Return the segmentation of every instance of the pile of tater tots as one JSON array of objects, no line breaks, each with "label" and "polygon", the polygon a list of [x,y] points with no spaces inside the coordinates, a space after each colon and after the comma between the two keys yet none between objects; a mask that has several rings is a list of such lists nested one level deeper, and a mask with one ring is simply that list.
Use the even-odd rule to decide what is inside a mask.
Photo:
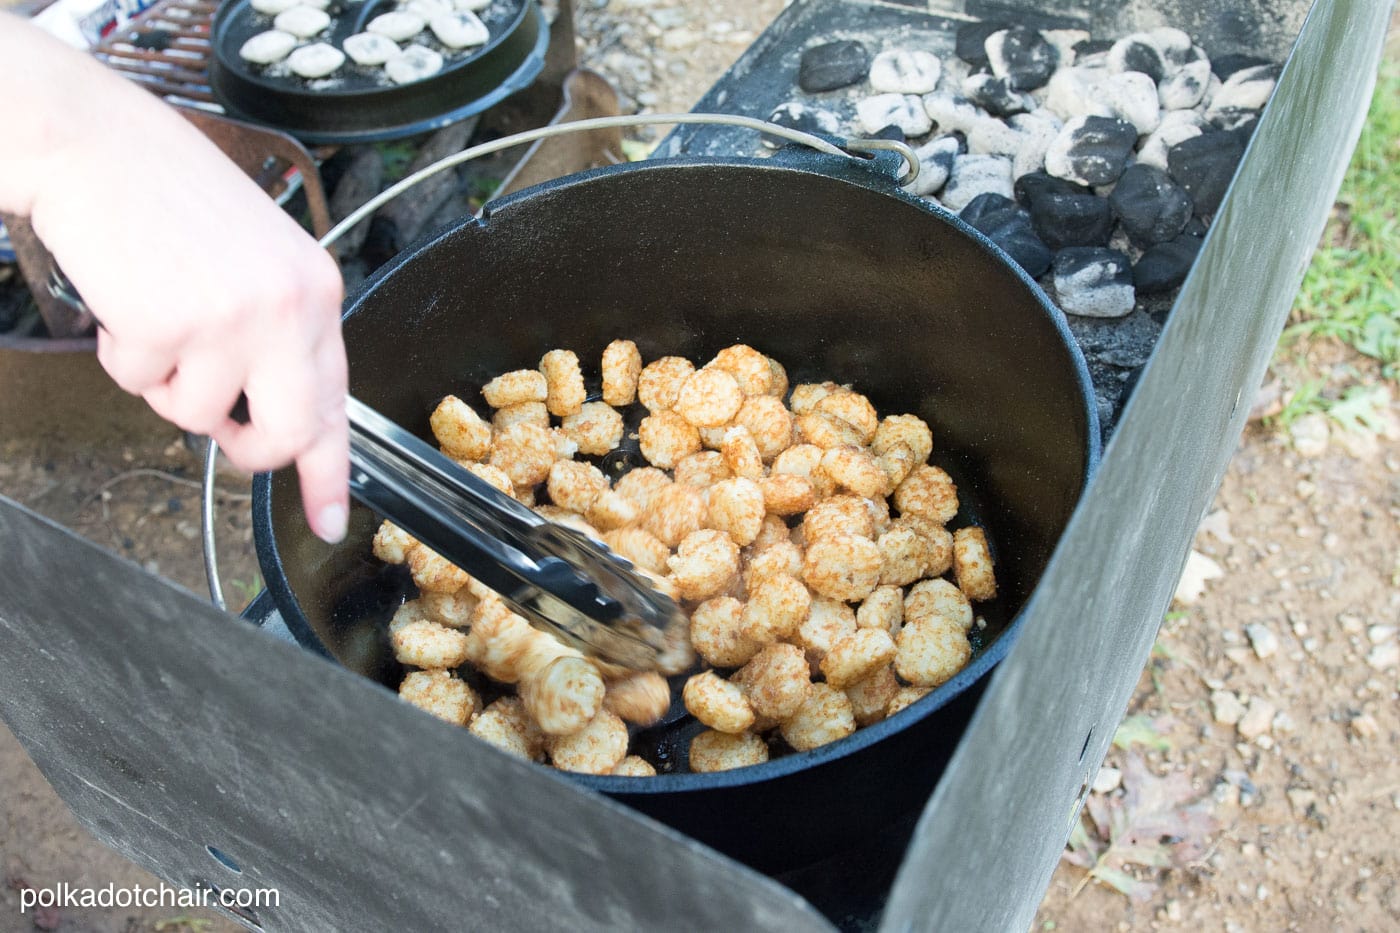
[{"label": "pile of tater tots", "polygon": [[[930,425],[912,414],[879,415],[864,394],[831,382],[790,386],[784,366],[747,345],[730,346],[700,368],[678,356],[644,362],[634,342],[618,339],[601,354],[601,400],[589,402],[579,358],[568,349],[546,352],[537,369],[503,373],[481,389],[490,419],[456,396],[444,397],[430,418],[441,451],[477,476],[543,515],[600,539],[688,611],[697,662],[673,659],[669,670],[640,673],[600,664],[526,623],[493,592],[391,523],[384,522],[373,539],[377,558],[407,566],[420,593],[397,610],[388,628],[396,658],[410,669],[399,691],[405,700],[505,750],[568,771],[641,777],[656,775],[655,764],[629,752],[629,728],[655,725],[672,706],[671,683],[681,681],[685,709],[706,727],[688,745],[689,770],[707,772],[760,764],[774,754],[815,749],[893,715],[954,676],[972,657],[968,633],[981,624],[972,604],[995,598],[996,584],[987,539],[980,527],[946,528],[959,510],[957,488],[945,471],[928,463],[934,445]],[[611,477],[585,458],[602,458],[623,444],[625,410],[638,403],[647,411],[634,436],[648,465]],[[500,686],[500,696],[486,706],[463,674],[474,671]]]}]

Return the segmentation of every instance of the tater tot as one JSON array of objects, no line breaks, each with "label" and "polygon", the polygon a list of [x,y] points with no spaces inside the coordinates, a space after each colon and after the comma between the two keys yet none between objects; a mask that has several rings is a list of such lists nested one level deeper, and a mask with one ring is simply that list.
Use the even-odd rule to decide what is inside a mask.
[{"label": "tater tot", "polygon": [[888,503],[884,497],[879,496],[872,498],[864,498],[863,503],[872,518],[874,536],[877,538],[888,530],[892,521]]},{"label": "tater tot", "polygon": [[676,554],[668,559],[668,564],[683,599],[694,601],[705,600],[729,588],[737,577],[739,568],[739,547],[725,531],[711,529],[703,529],[691,533],[680,542]]},{"label": "tater tot", "polygon": [[916,456],[908,444],[901,441],[896,443],[884,452],[876,456],[876,461],[888,478],[888,489],[893,489],[903,482],[918,463]]},{"label": "tater tot", "polygon": [[969,526],[959,529],[953,533],[953,567],[958,586],[970,600],[983,601],[994,599],[997,591],[992,560],[985,533],[981,527]]},{"label": "tater tot", "polygon": [[692,373],[682,385],[674,407],[675,411],[697,428],[710,428],[722,426],[730,422],[738,412],[745,398],[737,382],[731,374],[720,369],[704,368]]},{"label": "tater tot", "polygon": [[475,476],[494,488],[515,497],[516,491],[510,477],[502,470],[487,463],[467,463],[463,466]]},{"label": "tater tot", "polygon": [[421,544],[408,552],[407,561],[415,585],[424,592],[454,593],[468,584],[470,578],[468,574],[428,547]]},{"label": "tater tot", "polygon": [[637,389],[637,398],[652,414],[673,409],[679,397],[682,386],[695,371],[694,364],[680,357],[671,356],[660,358],[644,367],[639,374]]},{"label": "tater tot", "polygon": [[632,404],[636,400],[637,384],[642,368],[642,358],[636,344],[629,340],[614,340],[604,349],[601,360],[602,389],[603,401],[609,405],[620,407]]},{"label": "tater tot", "polygon": [[800,577],[802,564],[802,551],[788,539],[784,538],[752,553],[743,571],[746,589],[751,592],[762,580],[780,573],[796,578]]},{"label": "tater tot", "polygon": [[792,541],[792,532],[787,526],[786,522],[779,516],[769,513],[764,516],[759,533],[752,543],[752,548],[756,552],[781,541]]},{"label": "tater tot", "polygon": [[933,689],[929,687],[907,686],[902,686],[890,700],[886,710],[886,718],[891,717],[931,693]]},{"label": "tater tot", "polygon": [[841,690],[827,684],[812,684],[804,700],[792,715],[784,719],[781,725],[781,733],[785,741],[798,751],[807,751],[849,736],[855,731],[856,725],[851,701]]},{"label": "tater tot", "polygon": [[820,667],[828,683],[839,689],[845,689],[892,661],[896,652],[894,641],[886,630],[871,628],[858,628],[857,630],[841,638],[834,643],[821,662]]},{"label": "tater tot", "polygon": [[430,427],[435,437],[448,456],[468,460],[479,460],[486,456],[489,451],[492,429],[470,406],[454,395],[447,395],[438,405],[430,416]]},{"label": "tater tot", "polygon": [[732,474],[722,455],[718,451],[703,450],[685,457],[674,468],[674,478],[675,482],[694,486],[698,488],[706,488],[721,480],[729,478]]},{"label": "tater tot", "polygon": [[630,673],[624,677],[607,682],[603,708],[612,712],[625,721],[645,727],[657,723],[670,708],[671,700],[669,685],[663,676],[653,671]]},{"label": "tater tot", "polygon": [[836,486],[846,489],[859,496],[869,498],[886,496],[889,491],[889,478],[872,456],[865,449],[849,446],[828,448],[824,453],[819,468]]},{"label": "tater tot", "polygon": [[873,539],[875,534],[874,520],[871,512],[863,499],[853,496],[836,496],[819,502],[805,513],[802,526],[804,538],[808,545],[818,540],[848,534]]},{"label": "tater tot", "polygon": [[906,586],[922,578],[927,556],[924,541],[909,527],[898,527],[889,529],[876,540],[882,556],[882,568],[879,581],[882,586]]},{"label": "tater tot", "polygon": [[[519,693],[526,709],[546,735],[570,735],[582,729],[600,713],[605,693],[605,685],[595,666],[581,657],[558,657],[542,670],[520,680]],[[537,633],[543,638],[551,638],[543,633]]]},{"label": "tater tot", "polygon": [[567,433],[556,427],[549,430],[554,459],[572,459],[579,451],[578,445]]},{"label": "tater tot", "polygon": [[950,476],[940,468],[922,463],[913,469],[905,480],[895,489],[893,497],[894,504],[901,514],[911,514],[921,516],[940,523],[945,523],[954,517],[958,510],[957,489]]},{"label": "tater tot", "polygon": [[844,446],[862,446],[862,439],[858,430],[844,421],[833,416],[815,412],[810,412],[796,417],[795,422],[798,434],[802,442],[812,444],[825,449]]},{"label": "tater tot", "polygon": [[689,678],[683,688],[682,695],[686,709],[702,723],[714,730],[731,734],[745,732],[754,722],[754,713],[742,690],[737,686],[719,677],[712,671],[707,671]]},{"label": "tater tot", "polygon": [[701,441],[702,448],[709,450],[720,451],[723,445],[724,437],[731,425],[722,425],[717,427],[696,429]]},{"label": "tater tot", "polygon": [[557,457],[551,432],[532,424],[515,424],[495,435],[489,464],[501,470],[510,478],[515,488],[529,488],[544,482]]},{"label": "tater tot", "polygon": [[519,665],[522,657],[530,647],[535,632],[521,616],[510,611],[499,598],[494,595],[479,601],[467,632],[464,648],[467,660],[493,680],[509,684],[517,682],[519,678]]},{"label": "tater tot", "polygon": [[769,760],[768,746],[762,738],[751,733],[730,734],[709,730],[696,735],[691,742],[688,756],[690,771],[698,773],[710,773],[760,764]]},{"label": "tater tot", "polygon": [[913,414],[889,415],[881,421],[871,442],[872,451],[878,456],[884,455],[900,443],[907,444],[914,456],[915,464],[925,464],[932,452],[932,433],[928,424]]},{"label": "tater tot", "polygon": [[546,379],[546,403],[550,414],[561,417],[577,413],[586,399],[586,393],[578,357],[573,351],[556,349],[547,352],[541,359],[539,369]]},{"label": "tater tot", "polygon": [[672,484],[671,478],[661,470],[654,467],[642,467],[631,470],[619,478],[614,487],[615,491],[629,498],[644,512],[649,509],[652,495],[657,491]]},{"label": "tater tot", "polygon": [[539,370],[517,370],[500,375],[483,386],[482,392],[488,404],[493,408],[498,409],[524,402],[545,402],[547,395],[547,379]]},{"label": "tater tot", "polygon": [[720,452],[725,463],[733,475],[757,481],[764,473],[763,462],[758,446],[749,430],[742,426],[735,426],[727,429],[720,447]]},{"label": "tater tot", "polygon": [[467,725],[480,707],[479,699],[469,685],[446,670],[412,672],[406,675],[399,689],[400,697],[411,704],[447,722],[460,726]]},{"label": "tater tot", "polygon": [[952,583],[944,579],[931,579],[921,581],[912,586],[905,596],[903,614],[905,622],[921,621],[938,621],[952,625],[963,632],[968,632],[973,624],[973,611],[967,596]]},{"label": "tater tot", "polygon": [[685,537],[704,526],[708,513],[705,496],[701,491],[689,486],[672,483],[658,490],[652,495],[643,515],[643,527],[669,548],[677,547]]},{"label": "tater tot", "polygon": [[402,626],[392,633],[390,639],[396,658],[400,663],[430,670],[440,670],[458,667],[467,660],[467,639],[464,633],[425,619]]},{"label": "tater tot", "polygon": [[663,410],[644,418],[638,428],[640,449],[643,456],[653,466],[663,469],[673,469],[682,459],[702,449],[697,429],[674,411]]},{"label": "tater tot", "polygon": [[624,431],[624,420],[621,414],[605,402],[585,402],[577,412],[563,417],[561,425],[562,432],[578,445],[578,452],[590,456],[602,456],[619,447]]},{"label": "tater tot", "polygon": [[548,473],[546,490],[554,504],[567,510],[582,514],[599,494],[610,487],[607,478],[597,467],[585,462],[561,460],[553,462]]},{"label": "tater tot", "polygon": [[657,773],[655,767],[641,757],[634,755],[628,755],[609,772],[612,776],[641,778],[646,777],[654,777]]},{"label": "tater tot", "polygon": [[890,665],[886,664],[860,680],[846,687],[845,692],[851,703],[857,726],[868,726],[885,718],[890,702],[900,690],[900,684]]},{"label": "tater tot", "polygon": [[769,357],[771,380],[767,394],[780,400],[786,396],[789,388],[789,380],[787,372],[784,366],[776,360]]},{"label": "tater tot", "polygon": [[952,566],[953,536],[943,525],[930,519],[914,515],[904,515],[893,521],[891,527],[907,527],[915,531],[923,541],[925,562],[923,576],[928,577],[935,577],[946,573]]},{"label": "tater tot", "polygon": [[816,402],[812,412],[838,419],[854,428],[860,439],[860,445],[870,445],[879,426],[879,419],[875,409],[866,396],[852,391],[830,393]]},{"label": "tater tot", "polygon": [[527,401],[510,405],[496,410],[492,418],[491,427],[494,431],[502,431],[515,424],[531,424],[547,430],[550,426],[549,410],[544,402]]},{"label": "tater tot", "polygon": [[906,622],[896,637],[895,671],[902,679],[914,686],[937,687],[955,676],[970,661],[971,649],[964,631],[955,624],[936,618],[909,619],[906,615]]},{"label": "tater tot", "polygon": [[471,721],[469,732],[499,749],[527,760],[539,760],[543,751],[543,737],[536,726],[529,722],[517,697],[504,697],[489,705]]},{"label": "tater tot", "polygon": [[758,481],[763,495],[764,505],[767,512],[781,516],[788,516],[802,513],[813,507],[816,501],[815,491],[810,480],[804,477],[790,474],[773,474]]},{"label": "tater tot", "polygon": [[603,540],[611,549],[637,566],[657,574],[665,574],[668,569],[667,560],[670,555],[669,548],[648,531],[639,527],[623,527],[603,532]]},{"label": "tater tot", "polygon": [[793,413],[797,415],[810,413],[821,400],[834,392],[848,391],[832,381],[815,384],[810,383],[799,384],[793,388],[790,399],[790,406]]},{"label": "tater tot", "polygon": [[706,601],[697,607],[690,620],[690,636],[693,647],[706,664],[721,668],[738,667],[748,662],[762,647],[761,643],[746,636],[741,627],[743,604],[733,597],[721,596]]},{"label": "tater tot", "polygon": [[631,500],[612,489],[604,489],[591,501],[585,514],[589,522],[603,532],[635,524],[640,519],[641,509]]},{"label": "tater tot", "polygon": [[764,645],[793,636],[809,612],[812,595],[799,580],[785,573],[779,573],[761,580],[750,593],[741,618],[741,627],[745,637]]},{"label": "tater tot", "polygon": [[857,631],[855,613],[845,603],[819,596],[812,599],[807,618],[798,626],[797,639],[803,648],[813,676],[821,672],[821,663],[834,644]]},{"label": "tater tot", "polygon": [[903,621],[904,595],[900,587],[888,585],[880,585],[863,601],[856,611],[856,622],[859,627],[881,629],[892,635],[896,634]]},{"label": "tater tot", "polygon": [[762,490],[757,483],[749,479],[737,477],[718,482],[708,490],[707,522],[708,527],[727,533],[739,546],[747,546],[755,540],[761,529],[766,512]]},{"label": "tater tot", "polygon": [[751,396],[768,394],[772,385],[774,374],[769,358],[748,345],[739,344],[721,350],[705,367],[726,371],[733,377],[744,395]]},{"label": "tater tot", "polygon": [[812,686],[808,664],[802,650],[795,645],[780,643],[764,647],[730,679],[740,686],[757,716],[782,721],[795,713],[807,696]]},{"label": "tater tot", "polygon": [[428,616],[421,597],[418,599],[410,600],[400,605],[391,618],[388,628],[391,639],[401,629],[410,624],[421,621],[435,621]]},{"label": "tater tot", "polygon": [[793,424],[792,414],[784,407],[780,398],[767,395],[760,395],[747,398],[733,420],[736,425],[746,428],[753,438],[763,462],[770,463],[792,444]]},{"label": "tater tot", "polygon": [[372,552],[375,557],[387,563],[397,565],[403,564],[407,561],[408,553],[419,546],[419,542],[407,532],[385,519],[381,524],[374,535],[372,543]]},{"label": "tater tot", "polygon": [[559,769],[577,773],[608,774],[626,757],[628,738],[627,728],[620,718],[608,711],[602,709],[584,728],[570,735],[547,738],[546,745],[552,763]]},{"label": "tater tot", "polygon": [[453,593],[423,593],[419,600],[427,617],[441,624],[454,628],[461,628],[469,626],[477,601],[466,586]]},{"label": "tater tot", "polygon": [[815,592],[832,599],[853,602],[862,600],[872,592],[878,584],[882,568],[882,557],[879,547],[868,538],[849,534],[839,534],[809,543],[804,558],[802,581]]}]

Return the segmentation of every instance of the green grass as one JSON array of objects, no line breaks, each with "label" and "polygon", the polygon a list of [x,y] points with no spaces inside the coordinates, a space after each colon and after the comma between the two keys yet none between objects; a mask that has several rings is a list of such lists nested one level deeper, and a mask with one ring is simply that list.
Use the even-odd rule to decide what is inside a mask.
[{"label": "green grass", "polygon": [[[1392,49],[1383,62],[1368,117],[1322,242],[1305,277],[1281,346],[1283,352],[1294,351],[1309,338],[1333,338],[1378,361],[1384,379],[1400,378],[1400,243],[1400,89],[1400,56]],[[1372,396],[1358,394],[1356,384],[1328,385],[1325,379],[1309,379],[1294,389],[1286,409],[1275,419],[1285,427],[1299,416],[1315,410],[1327,412],[1351,429],[1367,429],[1371,420],[1356,413]]]}]

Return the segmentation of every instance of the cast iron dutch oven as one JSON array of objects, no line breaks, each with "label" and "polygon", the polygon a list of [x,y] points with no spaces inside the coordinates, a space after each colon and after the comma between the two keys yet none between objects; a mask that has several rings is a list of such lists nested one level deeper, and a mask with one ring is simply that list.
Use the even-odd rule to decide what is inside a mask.
[{"label": "cast iron dutch oven", "polygon": [[[934,426],[935,461],[954,475],[965,510],[950,526],[974,519],[990,530],[1002,597],[984,610],[990,623],[986,643],[967,669],[912,708],[829,746],[728,773],[667,773],[651,780],[579,775],[575,779],[762,870],[780,871],[850,847],[925,802],[975,706],[987,674],[1034,615],[1032,591],[1098,459],[1098,429],[1088,373],[1059,313],[1007,257],[956,218],[900,191],[894,181],[897,157],[860,160],[787,149],[769,160],[658,160],[575,175],[522,192],[421,240],[381,270],[349,302],[344,324],[353,395],[421,436],[431,437],[427,416],[450,391],[486,409],[478,388],[501,371],[534,367],[549,348],[571,348],[595,370],[605,344],[618,337],[635,340],[647,361],[669,353],[703,361],[734,342],[748,343],[786,364],[792,383],[827,379],[854,383],[884,413],[915,412]],[[384,568],[369,555],[378,517],[357,506],[346,543],[331,549],[310,534],[302,517],[294,475],[287,470],[254,483],[258,557],[270,591],[293,633],[350,668],[395,689],[403,673],[389,646],[385,622],[412,587],[401,568]],[[687,739],[701,728],[686,716],[638,738],[658,765],[683,765]]]}]

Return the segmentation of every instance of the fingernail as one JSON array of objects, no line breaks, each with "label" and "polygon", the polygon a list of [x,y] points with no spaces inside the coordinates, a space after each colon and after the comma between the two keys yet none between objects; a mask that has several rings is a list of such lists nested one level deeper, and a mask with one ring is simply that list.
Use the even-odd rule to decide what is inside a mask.
[{"label": "fingernail", "polygon": [[332,504],[325,507],[319,512],[316,533],[323,540],[330,544],[340,543],[346,535],[348,515],[346,507],[340,504]]}]

